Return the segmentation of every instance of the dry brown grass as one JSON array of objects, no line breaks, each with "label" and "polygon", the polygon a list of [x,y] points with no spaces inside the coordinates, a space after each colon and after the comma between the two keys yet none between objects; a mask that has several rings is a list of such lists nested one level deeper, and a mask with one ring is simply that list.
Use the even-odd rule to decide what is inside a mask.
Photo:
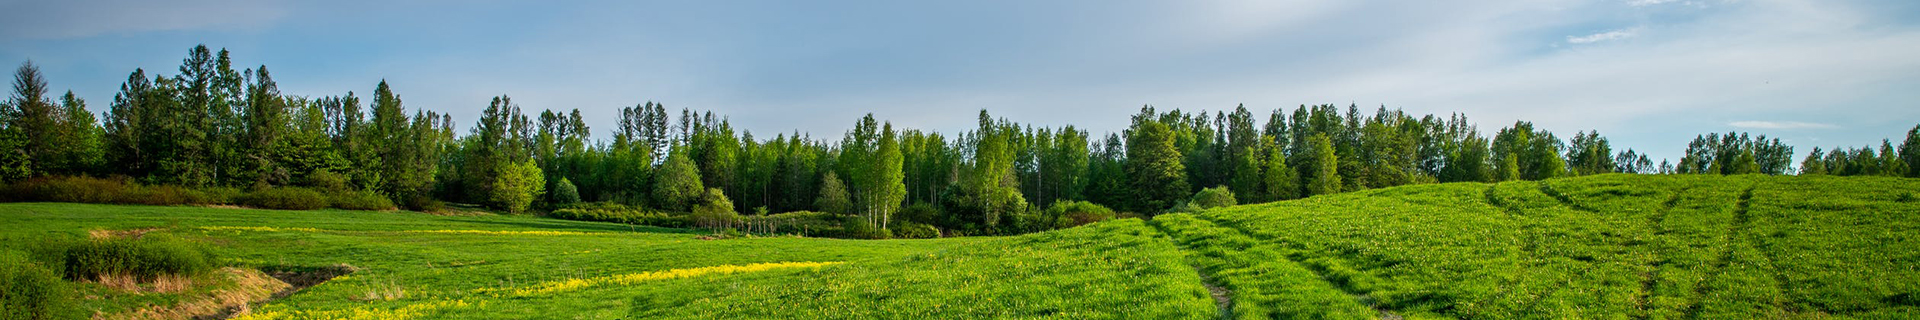
[{"label": "dry brown grass", "polygon": [[123,291],[132,292],[139,292],[143,289],[135,277],[125,274],[101,274],[93,282],[111,288]]},{"label": "dry brown grass", "polygon": [[[169,306],[154,305],[118,314],[97,314],[92,318],[99,319],[176,319],[225,318],[232,315],[250,313],[252,304],[270,299],[277,292],[287,289],[290,285],[256,270],[227,267],[220,270],[217,274],[231,280],[231,286],[210,291],[204,294],[185,298],[182,302]],[[178,290],[183,291],[191,288],[191,281],[177,282],[181,286]],[[156,283],[155,288],[164,286]]]},{"label": "dry brown grass", "polygon": [[150,232],[161,230],[163,228],[157,227],[142,228],[119,230],[111,230],[97,229],[88,231],[90,238],[95,239],[128,238],[137,239]]},{"label": "dry brown grass", "polygon": [[388,301],[405,298],[407,294],[406,290],[393,281],[383,282],[374,281],[363,294],[352,298],[353,300],[362,301]]}]

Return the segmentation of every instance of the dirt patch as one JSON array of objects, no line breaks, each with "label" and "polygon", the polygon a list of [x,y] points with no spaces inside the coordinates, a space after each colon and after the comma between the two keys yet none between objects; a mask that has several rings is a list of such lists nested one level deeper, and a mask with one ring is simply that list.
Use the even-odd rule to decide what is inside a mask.
[{"label": "dirt patch", "polygon": [[233,286],[213,291],[203,295],[188,297],[173,305],[162,306],[154,305],[118,314],[97,314],[92,318],[99,319],[223,319],[235,314],[248,312],[253,304],[266,301],[273,297],[274,292],[283,290],[290,285],[256,270],[228,267],[220,270],[217,274],[233,280]]},{"label": "dirt patch", "polygon": [[89,237],[93,239],[104,239],[125,238],[138,239],[151,232],[165,229],[160,227],[148,227],[142,228],[119,230],[102,230],[104,229],[88,230]]},{"label": "dirt patch", "polygon": [[1202,279],[1201,283],[1209,292],[1215,303],[1221,319],[1228,319],[1232,318],[1232,303],[1230,297],[1231,291],[1224,287],[1216,285],[1211,276],[1198,266],[1194,266],[1195,271],[1199,274]]},{"label": "dirt patch", "polygon": [[273,294],[274,299],[282,298],[298,292],[303,289],[318,285],[336,277],[346,275],[361,270],[358,268],[344,263],[332,266],[320,267],[288,267],[268,268],[265,273],[276,279],[286,283],[291,286]]}]

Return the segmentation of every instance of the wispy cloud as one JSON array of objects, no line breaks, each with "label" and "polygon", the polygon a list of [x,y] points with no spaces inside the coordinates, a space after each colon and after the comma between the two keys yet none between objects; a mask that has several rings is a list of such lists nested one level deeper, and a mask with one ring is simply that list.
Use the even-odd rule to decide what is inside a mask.
[{"label": "wispy cloud", "polygon": [[1599,33],[1583,36],[1567,36],[1567,42],[1573,44],[1585,44],[1622,39],[1633,37],[1637,34],[1637,30],[1633,29],[1623,29],[1621,30],[1615,30]]},{"label": "wispy cloud", "polygon": [[1730,126],[1742,128],[1759,129],[1822,129],[1835,128],[1836,126],[1830,124],[1792,121],[1736,121],[1727,124]]},{"label": "wispy cloud", "polygon": [[1629,5],[1637,7],[1646,6],[1657,5],[1674,2],[1676,2],[1679,0],[1632,0],[1628,1]]}]

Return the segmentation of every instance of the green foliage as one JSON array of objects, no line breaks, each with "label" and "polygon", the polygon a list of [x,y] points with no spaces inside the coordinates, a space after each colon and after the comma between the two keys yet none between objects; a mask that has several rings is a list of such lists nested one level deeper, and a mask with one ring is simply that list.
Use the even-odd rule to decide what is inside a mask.
[{"label": "green foliage", "polygon": [[552,194],[553,201],[556,206],[563,206],[578,203],[582,201],[577,188],[571,181],[566,178],[562,178],[556,184],[554,192]]},{"label": "green foliage", "polygon": [[61,276],[56,270],[47,267],[46,263],[34,261],[25,253],[17,251],[0,249],[0,319],[64,319],[82,317],[73,298],[71,285],[62,281]]},{"label": "green foliage", "polygon": [[688,211],[697,204],[707,188],[703,186],[697,169],[683,146],[675,146],[664,163],[660,165],[655,177],[655,184],[652,194],[654,201],[652,205],[663,210],[674,211]]},{"label": "green foliage", "polygon": [[830,171],[823,176],[819,190],[819,196],[814,202],[814,206],[825,212],[844,214],[848,214],[852,213],[852,203],[845,187],[838,178],[836,174]]},{"label": "green foliage", "polygon": [[192,277],[207,274],[218,266],[216,257],[203,245],[163,235],[149,234],[137,237],[116,237],[86,240],[55,236],[45,237],[28,248],[38,260],[64,273],[66,279],[74,281],[89,281],[98,279],[103,276],[129,276],[138,281],[150,281],[161,276],[172,275]]},{"label": "green foliage", "polygon": [[326,193],[326,200],[330,207],[339,209],[350,210],[370,210],[374,211],[385,210],[392,210],[396,208],[394,203],[389,199],[376,193],[364,191],[342,191],[338,192],[330,192]]},{"label": "green foliage", "polygon": [[907,221],[900,221],[895,223],[888,229],[894,237],[902,239],[928,239],[940,237],[940,232],[935,226]]},{"label": "green foliage", "polygon": [[1045,210],[1049,216],[1059,219],[1058,227],[1073,227],[1108,220],[1115,217],[1115,213],[1110,209],[1095,203],[1083,201],[1062,201],[1056,202]]},{"label": "green foliage", "polygon": [[311,210],[329,207],[329,199],[325,194],[308,188],[292,187],[278,187],[259,190],[245,193],[234,199],[235,204],[257,208],[290,210]]},{"label": "green foliage", "polygon": [[1229,189],[1224,186],[1218,186],[1216,187],[1203,189],[1192,196],[1189,203],[1198,209],[1205,209],[1237,205],[1238,203],[1233,194]]},{"label": "green foliage", "polygon": [[119,179],[107,179],[83,177],[54,176],[35,178],[10,184],[5,187],[5,195],[0,195],[0,200],[18,201],[136,204],[155,205],[206,205],[227,203],[237,192],[230,189],[213,188],[209,189],[190,189],[174,186],[146,186]]},{"label": "green foliage", "polygon": [[521,213],[528,209],[535,199],[541,198],[545,193],[545,180],[542,171],[532,159],[515,164],[506,164],[496,176],[493,184],[491,200],[498,208],[503,208],[512,213]]},{"label": "green foliage", "polygon": [[1330,139],[1323,134],[1309,138],[1305,154],[1302,158],[1310,161],[1301,167],[1306,176],[1302,179],[1307,181],[1307,195],[1313,195],[1330,194],[1339,192],[1341,187],[1341,177],[1338,172],[1339,167]]},{"label": "green foliage", "polygon": [[889,239],[893,237],[892,231],[880,227],[867,219],[861,218],[856,219],[849,219],[844,223],[846,232],[844,236],[848,238],[857,239]]},{"label": "green foliage", "polygon": [[581,203],[565,206],[552,211],[549,216],[555,218],[573,220],[607,222],[664,227],[687,227],[691,225],[690,219],[686,217],[677,217],[661,212],[607,202],[596,202],[592,203]]},{"label": "green foliage", "polygon": [[699,204],[694,206],[691,216],[695,226],[703,228],[716,229],[733,227],[741,221],[742,217],[735,211],[732,201],[726,197],[722,191],[716,188],[709,188],[701,199]]},{"label": "green foliage", "polygon": [[1133,126],[1128,130],[1126,174],[1132,179],[1130,185],[1137,195],[1136,202],[1131,206],[1132,210],[1155,212],[1169,208],[1183,199],[1189,194],[1185,165],[1181,161],[1182,157],[1174,142],[1174,134],[1165,124],[1144,117],[1153,113],[1151,108],[1143,108],[1142,115],[1136,115]]}]

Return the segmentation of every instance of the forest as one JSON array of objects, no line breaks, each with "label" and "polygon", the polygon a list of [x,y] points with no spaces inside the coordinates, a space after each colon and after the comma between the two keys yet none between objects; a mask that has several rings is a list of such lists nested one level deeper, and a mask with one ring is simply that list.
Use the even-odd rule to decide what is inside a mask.
[{"label": "forest", "polygon": [[1258,114],[1242,106],[1214,112],[1141,107],[1125,131],[1096,134],[1072,126],[1038,127],[979,112],[977,129],[950,135],[901,127],[868,114],[839,137],[818,137],[802,132],[760,133],[732,127],[725,115],[683,108],[675,114],[664,103],[645,101],[620,110],[612,137],[594,137],[580,110],[524,110],[507,95],[492,97],[462,133],[448,114],[405,106],[397,89],[380,80],[367,98],[353,92],[311,96],[281,92],[266,66],[236,69],[227,51],[194,46],[173,75],[134,69],[103,113],[95,115],[70,91],[57,97],[35,64],[24,63],[15,71],[11,94],[0,108],[0,179],[23,201],[67,185],[139,195],[103,195],[90,202],[228,202],[263,207],[312,208],[311,197],[341,208],[441,210],[453,202],[509,212],[544,212],[558,217],[643,223],[655,217],[703,226],[754,228],[755,217],[807,214],[847,217],[863,237],[889,238],[895,234],[1000,235],[1050,230],[1109,218],[1193,211],[1202,207],[1275,201],[1412,184],[1530,180],[1609,173],[1649,174],[1919,176],[1920,125],[1907,132],[1904,141],[1883,140],[1879,146],[1816,148],[1796,162],[1794,149],[1777,138],[1738,132],[1704,134],[1693,139],[1682,158],[1657,162],[1629,148],[1617,148],[1597,131],[1583,131],[1566,140],[1523,120],[1486,133],[1464,115],[1416,115],[1381,106],[1367,113],[1358,106],[1310,105]]}]

